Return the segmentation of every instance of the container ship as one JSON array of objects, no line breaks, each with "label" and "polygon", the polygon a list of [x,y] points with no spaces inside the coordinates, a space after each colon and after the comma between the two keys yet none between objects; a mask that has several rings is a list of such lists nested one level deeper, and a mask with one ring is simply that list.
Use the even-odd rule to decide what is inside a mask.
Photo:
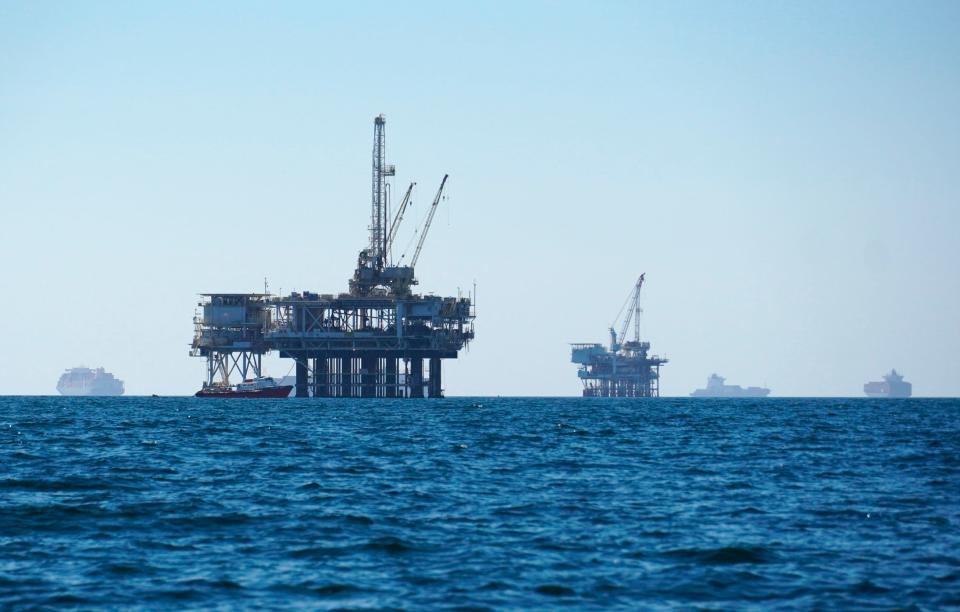
[{"label": "container ship", "polygon": [[770,389],[763,387],[757,387],[753,386],[745,388],[738,385],[725,385],[725,378],[714,373],[708,379],[706,387],[702,389],[698,389],[691,393],[691,397],[725,397],[754,398],[765,397],[770,394]]},{"label": "container ship", "polygon": [[57,389],[60,394],[66,396],[121,396],[124,392],[124,383],[102,368],[93,369],[85,367],[77,367],[66,370],[61,376],[57,385]]},{"label": "container ship", "polygon": [[893,368],[890,373],[884,376],[882,381],[867,382],[864,386],[864,393],[871,398],[909,398],[912,394],[912,384],[903,380],[903,376]]}]

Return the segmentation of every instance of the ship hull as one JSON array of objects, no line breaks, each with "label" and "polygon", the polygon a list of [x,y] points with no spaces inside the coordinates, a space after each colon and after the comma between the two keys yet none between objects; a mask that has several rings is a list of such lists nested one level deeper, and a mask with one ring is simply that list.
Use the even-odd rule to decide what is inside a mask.
[{"label": "ship hull", "polygon": [[240,391],[231,389],[225,390],[218,390],[202,389],[195,394],[195,397],[212,398],[284,398],[288,397],[293,388],[292,386],[279,386],[270,388]]},{"label": "ship hull", "polygon": [[123,390],[81,390],[57,389],[61,396],[76,397],[114,397],[123,395]]},{"label": "ship hull", "polygon": [[691,397],[700,398],[763,398],[769,396],[770,390],[754,391],[747,391],[747,390],[731,392],[714,392],[701,389],[695,391],[690,394]]},{"label": "ship hull", "polygon": [[878,381],[870,382],[866,383],[863,388],[865,395],[870,398],[879,399],[885,399],[908,398],[912,396],[912,384],[903,380],[894,378],[888,376],[889,379],[882,382]]},{"label": "ship hull", "polygon": [[905,399],[910,398],[912,394],[909,392],[902,392],[898,393],[892,392],[872,392],[868,391],[864,393],[868,398],[875,399]]}]

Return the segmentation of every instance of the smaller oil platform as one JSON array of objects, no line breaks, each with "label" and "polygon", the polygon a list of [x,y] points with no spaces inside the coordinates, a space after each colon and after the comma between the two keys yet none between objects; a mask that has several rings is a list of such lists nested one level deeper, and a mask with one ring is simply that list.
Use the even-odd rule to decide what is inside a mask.
[{"label": "smaller oil platform", "polygon": [[[640,294],[646,275],[642,273],[610,328],[611,339],[609,349],[598,343],[572,343],[571,363],[581,364],[577,374],[584,384],[583,397],[659,397],[659,367],[669,361],[665,358],[649,354],[651,344],[640,340],[639,319],[642,311],[640,307]],[[634,325],[633,340],[621,342],[627,335],[632,321]],[[618,335],[615,327],[622,315],[623,319]]]},{"label": "smaller oil platform", "polygon": [[347,291],[339,294],[304,291],[277,296],[265,293],[207,293],[200,302],[191,354],[205,358],[207,367],[202,392],[215,395],[230,387],[231,375],[248,381],[262,378],[262,355],[276,350],[280,358],[294,360],[296,397],[377,398],[443,397],[441,359],[453,359],[474,337],[475,308],[470,297],[422,295],[412,290],[419,283],[414,271],[448,178],[444,177],[422,224],[417,230],[418,240],[412,257],[394,260],[393,253],[399,227],[412,203],[411,196],[415,183],[411,183],[397,209],[390,211],[390,186],[386,179],[395,175],[395,165],[385,163],[385,119],[382,114],[374,119],[371,222],[368,246],[359,252],[357,265]]}]

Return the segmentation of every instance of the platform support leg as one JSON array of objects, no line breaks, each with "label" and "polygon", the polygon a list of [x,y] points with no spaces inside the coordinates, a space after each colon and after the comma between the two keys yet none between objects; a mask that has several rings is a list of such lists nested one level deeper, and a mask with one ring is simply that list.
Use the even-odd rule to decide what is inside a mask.
[{"label": "platform support leg", "polygon": [[308,397],[308,377],[307,358],[297,358],[295,361],[295,389],[296,397],[301,398]]},{"label": "platform support leg", "polygon": [[340,395],[343,397],[353,397],[353,391],[352,358],[340,358],[340,371],[341,391]]},{"label": "platform support leg", "polygon": [[411,371],[410,376],[410,397],[415,398],[423,398],[423,358],[410,358]]},{"label": "platform support leg", "polygon": [[385,377],[385,397],[390,398],[394,398],[399,396],[397,386],[398,381],[397,376],[397,359],[394,357],[387,357],[385,361],[385,368],[386,372]]},{"label": "platform support leg", "polygon": [[378,360],[373,357],[363,357],[361,360],[361,397],[368,398],[376,397],[376,382],[378,371]]},{"label": "platform support leg", "polygon": [[327,377],[328,375],[327,358],[314,358],[314,397],[327,397],[329,394]]},{"label": "platform support leg", "polygon": [[438,398],[442,397],[441,359],[438,357],[431,357],[429,364],[429,381],[428,394],[430,398]]},{"label": "platform support leg", "polygon": [[337,397],[343,397],[343,390],[341,376],[341,363],[339,359],[335,358],[331,358],[329,363],[332,371],[330,375],[331,387],[331,395]]}]

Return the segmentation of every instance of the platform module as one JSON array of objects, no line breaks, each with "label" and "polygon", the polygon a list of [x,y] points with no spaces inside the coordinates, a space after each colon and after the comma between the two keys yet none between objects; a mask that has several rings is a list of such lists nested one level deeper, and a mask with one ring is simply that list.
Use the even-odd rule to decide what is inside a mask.
[{"label": "platform module", "polygon": [[448,177],[444,176],[417,235],[416,247],[408,261],[404,253],[394,261],[394,242],[410,204],[415,183],[411,183],[396,210],[391,212],[389,178],[395,175],[395,166],[385,163],[385,119],[382,114],[374,120],[371,217],[369,243],[358,255],[357,265],[346,292],[340,294],[301,292],[280,296],[263,293],[229,294],[203,294],[196,320],[191,354],[207,359],[205,386],[230,386],[232,378],[244,380],[262,377],[262,356],[272,351],[294,362],[296,397],[414,398],[443,396],[442,359],[455,359],[474,337],[475,310],[471,296],[441,297],[414,293],[418,281],[414,272],[436,211],[441,202]]}]

